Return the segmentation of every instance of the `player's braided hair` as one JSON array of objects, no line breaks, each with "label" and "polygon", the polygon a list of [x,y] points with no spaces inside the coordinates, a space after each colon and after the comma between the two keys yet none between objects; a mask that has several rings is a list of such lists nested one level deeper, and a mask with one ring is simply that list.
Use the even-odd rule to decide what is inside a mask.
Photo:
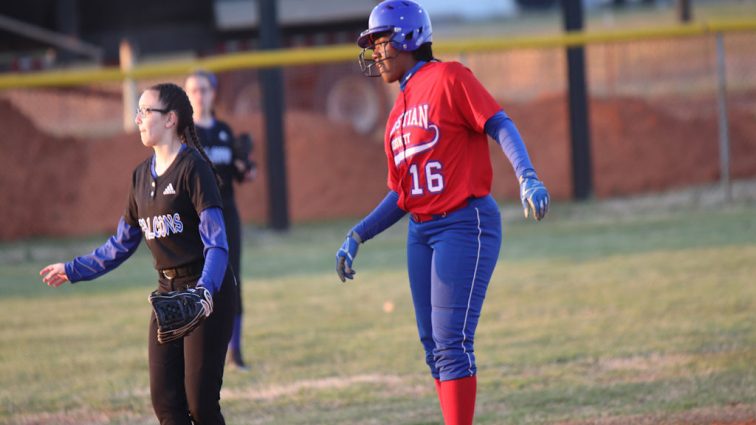
[{"label": "player's braided hair", "polygon": [[178,85],[171,83],[162,83],[150,87],[150,90],[154,90],[158,92],[159,99],[163,104],[165,108],[175,112],[178,118],[177,127],[177,133],[184,143],[197,149],[202,156],[208,163],[212,169],[219,187],[222,185],[222,181],[215,167],[208,157],[199,140],[193,120],[193,109],[190,101],[184,90]]}]

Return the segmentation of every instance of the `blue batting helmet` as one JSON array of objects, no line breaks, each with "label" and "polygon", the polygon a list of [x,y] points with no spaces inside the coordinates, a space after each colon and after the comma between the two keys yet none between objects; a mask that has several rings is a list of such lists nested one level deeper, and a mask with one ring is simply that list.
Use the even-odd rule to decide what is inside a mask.
[{"label": "blue batting helmet", "polygon": [[369,28],[360,34],[357,43],[363,49],[372,45],[375,37],[385,33],[391,33],[390,41],[397,50],[411,52],[417,50],[421,45],[432,41],[432,30],[430,16],[418,3],[408,0],[386,0],[376,6],[372,11],[369,17]]}]

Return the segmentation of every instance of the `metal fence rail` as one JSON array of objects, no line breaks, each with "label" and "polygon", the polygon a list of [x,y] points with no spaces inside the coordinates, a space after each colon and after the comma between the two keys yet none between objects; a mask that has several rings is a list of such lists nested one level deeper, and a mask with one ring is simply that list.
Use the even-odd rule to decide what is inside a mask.
[{"label": "metal fence rail", "polygon": [[[189,60],[174,60],[136,66],[130,70],[123,70],[117,67],[75,69],[29,73],[11,73],[0,75],[0,89],[57,86],[87,85],[91,83],[185,75],[195,69],[201,68],[217,72],[255,68],[279,67],[340,62],[353,59],[356,55],[356,48],[352,44],[335,46],[300,48],[234,53]],[[543,49],[596,44],[697,36],[708,34],[756,31],[756,20],[744,20],[689,24],[649,29],[567,33],[563,35],[508,37],[499,39],[479,38],[434,42],[434,51],[441,54],[467,53],[523,49]]]}]

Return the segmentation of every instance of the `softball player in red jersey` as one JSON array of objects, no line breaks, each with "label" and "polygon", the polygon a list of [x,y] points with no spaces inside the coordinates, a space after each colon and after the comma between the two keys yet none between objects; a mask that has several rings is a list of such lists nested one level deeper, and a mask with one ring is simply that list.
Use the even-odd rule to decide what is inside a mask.
[{"label": "softball player in red jersey", "polygon": [[154,149],[154,155],[144,161],[134,170],[127,209],[119,222],[116,234],[90,254],[78,257],[66,263],[51,264],[40,271],[45,283],[56,288],[68,280],[72,283],[94,279],[118,267],[136,251],[143,235],[153,256],[158,275],[158,289],[163,292],[199,287],[207,289],[213,297],[213,313],[185,338],[162,344],[157,341],[157,323],[153,313],[150,318],[148,348],[151,399],[158,421],[164,425],[225,424],[219,402],[227,347],[231,334],[237,294],[233,272],[228,265],[228,249],[222,212],[222,201],[212,166],[200,147],[192,119],[192,107],[186,94],[179,86],[170,83],[157,85],[145,90],[140,99],[136,119],[143,145]]},{"label": "softball player in red jersey", "polygon": [[444,420],[447,425],[472,424],[476,393],[476,367],[474,351],[474,336],[488,285],[498,258],[502,235],[499,208],[490,195],[492,175],[487,136],[497,141],[512,165],[519,181],[525,216],[532,215],[538,221],[548,212],[549,193],[537,177],[524,144],[513,122],[469,70],[458,62],[440,62],[434,58],[431,50],[432,30],[429,14],[418,4],[407,0],[387,0],[376,6],[369,17],[369,27],[359,36],[358,45],[364,49],[358,58],[362,69],[367,76],[379,76],[387,83],[399,82],[401,90],[389,116],[385,133],[385,148],[388,164],[388,194],[375,210],[349,231],[336,256],[336,270],[342,281],[354,277],[353,261],[360,245],[395,223],[406,214],[410,214],[407,242],[408,273],[420,340],[425,351],[425,359],[434,378]]}]

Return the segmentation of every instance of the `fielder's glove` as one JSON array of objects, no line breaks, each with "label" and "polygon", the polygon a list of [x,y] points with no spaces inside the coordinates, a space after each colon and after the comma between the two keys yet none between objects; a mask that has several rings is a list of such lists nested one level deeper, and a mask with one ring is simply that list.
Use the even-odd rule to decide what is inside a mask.
[{"label": "fielder's glove", "polygon": [[256,163],[249,158],[254,148],[254,144],[250,135],[246,133],[238,134],[238,137],[234,138],[232,144],[233,159],[241,161],[244,171],[237,172],[237,179],[242,180],[244,173],[256,168]]},{"label": "fielder's glove", "polygon": [[196,288],[179,291],[163,292],[153,291],[148,299],[152,306],[158,325],[158,331],[157,338],[160,343],[165,343],[182,338],[191,332],[207,317],[213,312],[213,303],[212,296],[206,288],[200,286]]},{"label": "fielder's glove", "polygon": [[534,170],[528,170],[519,178],[520,186],[520,196],[524,211],[525,219],[531,214],[535,220],[539,221],[544,218],[549,208],[550,199],[548,191],[543,184],[538,178]]},{"label": "fielder's glove", "polygon": [[359,246],[362,242],[360,235],[353,231],[350,231],[347,235],[341,247],[336,254],[336,271],[341,281],[344,282],[348,279],[352,280],[356,272],[352,267],[353,262],[358,252]]}]

